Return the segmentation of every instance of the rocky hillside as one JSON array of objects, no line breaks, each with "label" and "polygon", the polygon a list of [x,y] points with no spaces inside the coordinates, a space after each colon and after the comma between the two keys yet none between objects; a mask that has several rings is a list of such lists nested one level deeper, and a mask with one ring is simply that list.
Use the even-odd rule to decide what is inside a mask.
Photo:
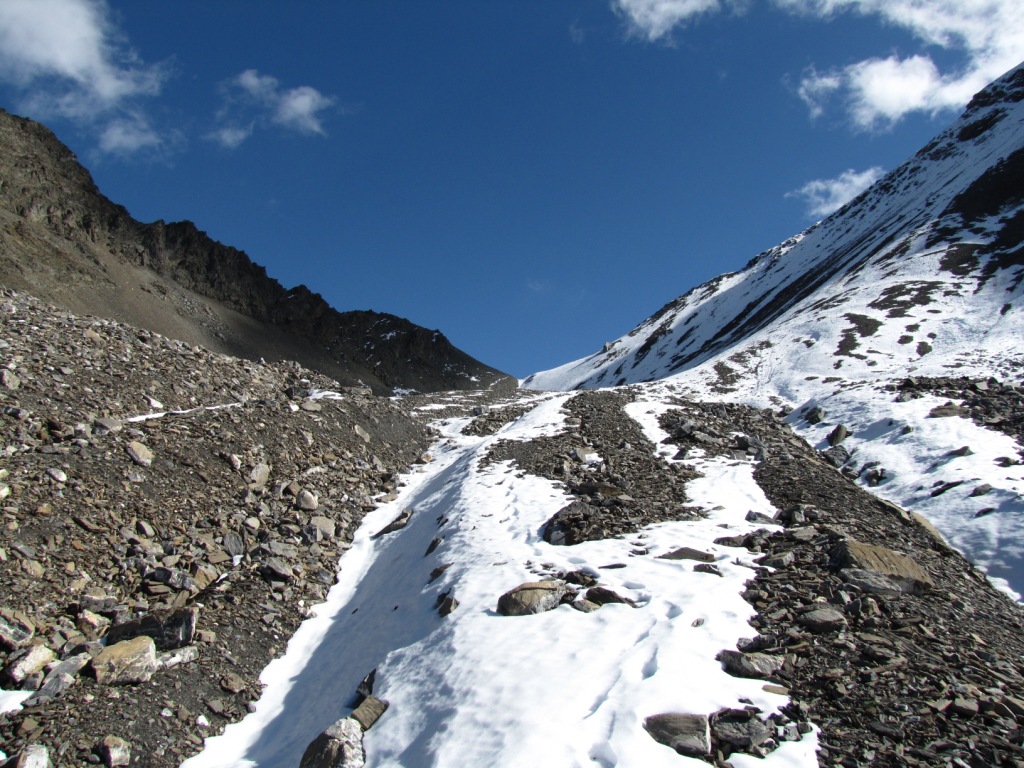
[{"label": "rocky hillside", "polygon": [[906,162],[833,215],[750,261],[742,271],[723,275],[678,297],[630,332],[586,358],[527,378],[525,387],[566,390],[660,380],[673,381],[696,398],[712,398],[786,410],[791,425],[865,487],[932,520],[956,547],[1012,591],[1024,594],[1024,479],[1019,428],[1024,334],[1024,193],[1019,182],[1024,167],[1024,67],[1018,67],[977,94],[960,118]]},{"label": "rocky hillside", "polygon": [[[0,744],[9,752],[40,739],[51,746],[56,764],[81,765],[94,748],[90,735],[103,731],[131,737],[139,765],[172,765],[200,746],[203,734],[241,716],[259,692],[256,677],[335,580],[338,558],[365,512],[396,491],[399,473],[421,458],[429,433],[403,407],[361,388],[349,389],[293,363],[257,363],[229,357],[109,320],[82,318],[8,290],[0,299],[1,373],[4,529],[0,541],[0,651],[5,657],[3,686],[36,690],[21,715],[0,725]],[[101,687],[75,685],[101,641],[141,633],[155,635],[155,656],[94,679]],[[316,400],[315,389],[326,385],[339,395]]]},{"label": "rocky hillside", "polygon": [[620,766],[735,765],[1018,766],[1024,763],[1024,615],[921,520],[859,488],[769,410],[686,399],[684,386],[665,383],[583,393],[446,393],[389,400],[342,386],[293,363],[261,363],[232,358],[110,320],[83,317],[7,290],[0,298],[0,496],[0,689],[0,748],[19,766],[201,766],[614,764]]},{"label": "rocky hillside", "polygon": [[[795,344],[807,350],[799,358],[798,373],[855,377],[887,375],[931,367],[970,367],[973,361],[1005,373],[1002,357],[1022,327],[1021,279],[1024,274],[1024,194],[1018,181],[1024,169],[1024,64],[976,95],[960,118],[913,157],[827,219],[751,260],[742,271],[723,275],[678,297],[624,336],[589,357],[529,377],[524,384],[541,389],[608,386],[666,378],[720,361],[720,386],[730,387],[728,369],[756,370],[763,385],[780,373],[770,369],[768,347]],[[730,355],[749,359],[727,364]]]},{"label": "rocky hillside", "polygon": [[220,352],[251,359],[294,360],[347,384],[363,384],[383,393],[397,388],[424,391],[516,386],[513,379],[479,362],[452,346],[440,331],[424,329],[396,316],[368,311],[338,312],[303,285],[287,291],[243,252],[212,240],[190,222],[141,224],[130,217],[125,209],[105,198],[72,153],[43,125],[0,111],[0,283],[81,312],[117,319]]}]

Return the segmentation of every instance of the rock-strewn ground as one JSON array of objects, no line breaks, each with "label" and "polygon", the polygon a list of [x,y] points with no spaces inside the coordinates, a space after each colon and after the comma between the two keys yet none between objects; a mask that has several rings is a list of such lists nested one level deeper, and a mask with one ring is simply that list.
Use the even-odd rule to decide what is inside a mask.
[{"label": "rock-strewn ground", "polygon": [[949,398],[947,408],[956,409],[980,425],[999,431],[1015,439],[1019,445],[1024,446],[1024,388],[995,378],[973,379],[966,377],[914,377],[905,379],[898,385],[898,398],[911,399],[926,394]]},{"label": "rock-strewn ground", "polygon": [[[0,298],[0,491],[3,495],[0,549],[0,666],[7,666],[22,649],[38,645],[63,658],[95,654],[108,626],[136,619],[166,622],[172,637],[155,650],[198,655],[194,661],[157,669],[146,683],[124,686],[98,685],[89,664],[73,675],[68,689],[15,715],[0,716],[0,745],[10,756],[33,742],[47,745],[55,765],[78,765],[96,760],[96,743],[108,734],[131,741],[134,765],[171,766],[198,750],[203,738],[242,716],[259,693],[258,672],[281,651],[310,606],[321,600],[334,580],[337,560],[364,513],[395,488],[396,476],[420,457],[430,442],[428,431],[399,404],[355,390],[339,399],[307,399],[310,389],[333,383],[290,363],[262,364],[226,357],[110,321],[82,318],[6,291]],[[159,418],[132,421],[140,415],[177,410]]]},{"label": "rock-strewn ground", "polygon": [[[243,716],[259,693],[258,675],[333,581],[338,558],[365,512],[395,489],[398,473],[427,458],[430,418],[468,416],[467,432],[490,434],[526,410],[529,394],[446,393],[388,400],[350,389],[336,399],[309,399],[310,390],[334,384],[292,364],[261,364],[230,358],[109,321],[79,317],[7,291],[0,296],[0,658],[5,686],[39,689],[27,710],[0,716],[0,747],[11,756],[44,744],[55,766],[116,765],[126,747],[133,766],[172,766],[199,749],[203,739]],[[749,640],[722,661],[766,663],[768,683],[786,686],[793,699],[784,728],[795,739],[808,720],[821,728],[821,765],[1024,766],[1024,623],[1020,610],[921,523],[861,490],[789,430],[776,415],[740,406],[682,401],[661,420],[680,456],[695,449],[757,464],[755,478],[781,514],[784,531],[748,537],[742,544],[766,553],[745,594],[758,612]],[[565,405],[569,430],[560,436],[496,444],[488,457],[561,482],[579,503],[560,529],[580,539],[633,534],[652,521],[693,518],[684,490],[693,470],[663,462],[623,408],[639,389],[579,393]],[[925,580],[910,592],[850,573],[849,550],[873,544],[908,556]],[[709,760],[726,764],[730,750],[717,741]],[[102,636],[125,657],[99,656]],[[732,711],[717,718],[731,727],[748,715]]]},{"label": "rock-strewn ground", "polygon": [[[787,531],[752,540],[748,546],[764,551],[766,568],[756,574],[745,595],[759,613],[751,643],[742,650],[772,654],[785,661],[776,678],[790,689],[794,703],[789,714],[796,720],[808,718],[821,728],[821,765],[862,766],[916,766],[967,765],[975,767],[1024,765],[1021,728],[1024,716],[1024,614],[963,557],[946,546],[929,525],[862,490],[802,442],[780,431],[775,416],[744,407],[685,403],[683,408],[703,429],[727,434],[732,431],[762,436],[768,446],[754,476],[787,525]],[[847,580],[841,565],[842,543],[852,541],[899,551],[924,569],[933,584],[920,594],[863,589]],[[822,608],[838,611],[843,626],[827,629],[806,618]]]}]

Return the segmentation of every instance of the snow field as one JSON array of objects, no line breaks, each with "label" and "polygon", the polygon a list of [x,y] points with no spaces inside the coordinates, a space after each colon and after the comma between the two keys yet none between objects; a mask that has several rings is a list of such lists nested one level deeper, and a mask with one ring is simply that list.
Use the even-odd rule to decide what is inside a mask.
[{"label": "snow field", "polygon": [[[786,697],[763,691],[764,682],[727,676],[714,656],[754,633],[747,623],[754,611],[739,595],[753,574],[748,551],[714,545],[714,538],[754,529],[743,517],[751,509],[771,515],[773,510],[752,479],[752,464],[703,458],[693,463],[705,476],[687,486],[690,497],[711,515],[705,521],[660,523],[630,536],[559,548],[541,539],[542,525],[570,499],[556,483],[523,473],[507,463],[480,464],[488,446],[498,439],[524,440],[564,430],[563,403],[573,395],[550,397],[495,435],[483,438],[460,435],[465,418],[438,423],[445,436],[425,470],[408,476],[400,498],[368,515],[341,561],[338,584],[291,641],[285,656],[271,664],[261,677],[267,687],[253,714],[208,742],[205,751],[185,764],[185,768],[296,765],[308,741],[349,711],[356,685],[372,668],[377,670],[374,694],[389,701],[391,707],[365,737],[368,766],[436,767],[481,766],[706,766],[655,742],[642,728],[644,717],[663,712],[706,714],[750,700],[767,714],[786,703]],[[587,615],[566,605],[539,615],[506,618],[495,611],[499,595],[518,584],[581,568],[599,577],[601,584],[636,602],[636,607],[612,604]],[[799,742],[785,743],[765,760],[734,755],[735,766],[816,766],[814,733]],[[656,558],[683,545],[713,553],[723,577],[692,571],[693,562]],[[650,435],[657,428],[650,412],[669,406],[656,402],[631,404],[630,411]],[[405,529],[375,539],[372,535],[409,506],[416,510]],[[436,614],[437,597],[449,591],[460,603],[448,618]],[[431,555],[424,554],[433,537],[444,537]],[[430,582],[433,569],[451,563],[441,576]]]}]

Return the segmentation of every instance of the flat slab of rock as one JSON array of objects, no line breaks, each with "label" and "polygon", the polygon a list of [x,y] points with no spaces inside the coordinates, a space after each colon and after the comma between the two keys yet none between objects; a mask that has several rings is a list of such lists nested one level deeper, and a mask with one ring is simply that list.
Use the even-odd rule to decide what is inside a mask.
[{"label": "flat slab of rock", "polygon": [[825,633],[845,629],[847,625],[847,620],[841,612],[832,608],[819,608],[804,614],[798,618],[798,623],[815,633]]},{"label": "flat slab of rock", "polygon": [[894,597],[903,593],[900,585],[883,574],[856,568],[843,568],[839,574],[840,578],[849,585],[856,587],[867,593],[880,595],[886,597]]},{"label": "flat slab of rock", "polygon": [[679,560],[694,560],[707,563],[713,562],[716,558],[712,554],[688,547],[681,547],[670,552],[658,555],[658,559]]},{"label": "flat slab of rock", "polygon": [[842,568],[854,568],[883,575],[897,584],[904,593],[919,594],[933,587],[934,583],[925,569],[909,556],[883,547],[867,544],[851,539],[847,539],[836,545],[832,552],[830,561],[833,567]]},{"label": "flat slab of rock", "polygon": [[132,441],[126,445],[126,451],[133,462],[141,466],[146,467],[150,466],[154,458],[154,454],[147,446],[140,442],[136,441]]},{"label": "flat slab of rock", "polygon": [[8,664],[4,672],[7,679],[17,685],[21,684],[27,677],[40,671],[48,664],[56,659],[56,654],[44,645],[33,645]]},{"label": "flat slab of rock", "polygon": [[711,755],[711,742],[708,716],[702,715],[672,713],[661,713],[644,719],[644,728],[656,741],[672,748],[679,754],[687,756],[700,757]]},{"label": "flat slab of rock", "polygon": [[759,653],[743,653],[739,651],[724,650],[718,654],[717,659],[722,662],[726,672],[737,677],[760,679],[769,678],[782,668],[784,661],[783,657]]},{"label": "flat slab of rock", "polygon": [[99,685],[109,685],[135,684],[148,681],[158,668],[155,643],[151,637],[141,636],[130,640],[126,640],[107,647],[91,661]]},{"label": "flat slab of rock", "polygon": [[28,643],[34,635],[34,629],[29,625],[15,618],[10,618],[0,615],[0,649],[11,651],[18,649]]},{"label": "flat slab of rock", "polygon": [[365,755],[362,745],[363,729],[355,719],[348,717],[335,722],[310,743],[304,753],[300,762],[300,768],[363,768],[365,761]]},{"label": "flat slab of rock", "polygon": [[356,720],[364,731],[369,730],[385,712],[389,706],[388,702],[371,695],[366,697],[352,713],[351,718]]},{"label": "flat slab of rock", "polygon": [[157,649],[163,651],[173,650],[190,645],[194,637],[199,613],[198,607],[192,606],[172,612],[159,614],[155,613],[148,614],[139,619],[113,626],[108,632],[107,637],[108,646],[115,643],[141,636],[147,636],[153,638]]},{"label": "flat slab of rock", "polygon": [[735,747],[744,748],[759,745],[765,741],[773,734],[767,725],[751,713],[738,710],[731,710],[715,716],[711,726],[711,730],[718,741],[727,743]]},{"label": "flat slab of rock", "polygon": [[394,520],[372,536],[377,538],[397,531],[405,527],[408,523],[414,511],[412,508],[407,508],[400,513]]},{"label": "flat slab of rock", "polygon": [[550,580],[544,581],[523,583],[502,595],[499,599],[497,609],[499,613],[508,616],[516,616],[542,613],[557,607],[560,603],[567,590],[566,585],[559,581]]}]

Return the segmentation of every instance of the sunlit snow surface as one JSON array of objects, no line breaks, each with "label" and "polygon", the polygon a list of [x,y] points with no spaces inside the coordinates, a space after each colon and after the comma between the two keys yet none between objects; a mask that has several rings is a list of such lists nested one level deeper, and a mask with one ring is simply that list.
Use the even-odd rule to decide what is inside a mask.
[{"label": "sunlit snow surface", "polygon": [[[724,401],[793,412],[787,422],[818,449],[834,426],[844,424],[853,434],[843,445],[854,454],[848,467],[861,475],[865,464],[878,461],[887,478],[872,491],[931,520],[946,538],[1012,596],[1024,592],[1024,487],[1021,466],[1001,467],[994,459],[1019,456],[1013,440],[962,417],[930,419],[927,412],[945,401],[931,396],[901,404],[894,389],[907,376],[995,378],[1019,384],[1024,360],[1024,280],[1020,280],[1019,236],[1010,225],[1024,216],[1024,204],[1019,195],[1005,194],[999,213],[965,223],[957,201],[969,189],[968,201],[997,196],[980,178],[1024,149],[1024,100],[1001,97],[997,89],[924,149],[832,216],[752,260],[742,271],[721,276],[684,294],[625,335],[590,356],[528,377],[522,385],[538,390],[565,390],[640,383],[650,391],[670,391],[702,401]],[[1005,256],[1001,269],[983,247],[1001,239],[1005,248],[1018,247],[1018,256]],[[818,405],[827,415],[822,425],[810,425],[801,414]],[[964,481],[961,486],[932,497],[937,483]],[[994,487],[988,495],[971,497],[972,490],[983,483]],[[681,244],[680,257],[701,258],[701,254]],[[947,455],[966,446],[975,454],[955,459]],[[974,254],[979,262],[960,261],[965,254]]]},{"label": "sunlit snow surface", "polygon": [[[347,715],[358,682],[376,668],[375,695],[391,702],[387,713],[366,735],[367,766],[643,766],[704,765],[655,742],[641,726],[645,717],[664,712],[706,714],[750,700],[767,714],[786,703],[785,697],[763,691],[763,682],[725,675],[714,656],[754,633],[746,621],[754,612],[739,594],[753,574],[751,555],[745,550],[713,545],[714,538],[754,529],[744,518],[749,510],[772,514],[771,506],[752,479],[753,464],[715,459],[689,461],[705,476],[687,485],[693,504],[710,512],[706,521],[658,523],[631,536],[564,547],[548,545],[539,534],[544,522],[570,499],[559,486],[503,463],[479,466],[488,446],[498,439],[524,440],[565,430],[561,406],[571,395],[541,398],[540,404],[496,435],[482,438],[461,436],[466,418],[438,422],[445,437],[427,468],[408,477],[400,498],[368,515],[342,560],[338,584],[290,642],[285,656],[271,664],[261,677],[267,687],[253,714],[208,741],[205,750],[184,767],[296,766],[307,744],[333,721]],[[635,601],[637,606],[607,605],[588,615],[565,605],[541,615],[508,618],[495,612],[500,594],[553,571],[583,568],[598,576],[602,584]],[[782,746],[765,760],[733,756],[735,766],[816,766],[814,733]],[[713,553],[723,577],[693,571],[693,562],[656,558],[683,545]],[[631,403],[629,410],[656,444],[663,438],[655,416],[667,406],[655,401]],[[409,506],[416,511],[404,530],[375,539],[371,536]],[[450,590],[460,605],[445,619],[436,614],[437,595]],[[432,569],[451,563],[441,577],[428,584]],[[429,556],[423,553],[436,535],[444,540]]]}]

